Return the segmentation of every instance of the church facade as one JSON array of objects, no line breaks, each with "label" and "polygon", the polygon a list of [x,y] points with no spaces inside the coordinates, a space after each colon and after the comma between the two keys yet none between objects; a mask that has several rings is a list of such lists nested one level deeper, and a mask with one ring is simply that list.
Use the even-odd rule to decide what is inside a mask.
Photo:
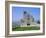
[{"label": "church facade", "polygon": [[36,24],[38,24],[34,22],[34,17],[25,11],[24,11],[23,15],[23,19],[21,19],[21,26],[20,24],[21,27],[32,26]]}]

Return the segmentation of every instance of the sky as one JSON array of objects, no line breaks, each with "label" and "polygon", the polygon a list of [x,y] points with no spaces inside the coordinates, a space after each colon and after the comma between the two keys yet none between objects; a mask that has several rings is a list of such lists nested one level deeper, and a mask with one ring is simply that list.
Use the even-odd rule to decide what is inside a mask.
[{"label": "sky", "polygon": [[12,20],[13,22],[18,21],[22,18],[23,18],[23,12],[25,11],[29,13],[29,14],[33,16],[35,21],[40,20],[40,8],[32,7],[12,7]]}]

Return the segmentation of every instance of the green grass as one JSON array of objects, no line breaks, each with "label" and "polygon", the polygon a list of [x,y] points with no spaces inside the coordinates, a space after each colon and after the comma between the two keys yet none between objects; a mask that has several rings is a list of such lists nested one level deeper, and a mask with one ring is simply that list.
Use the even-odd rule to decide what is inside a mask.
[{"label": "green grass", "polygon": [[40,28],[41,27],[33,26],[31,27],[18,27],[12,28],[12,31],[20,31],[31,30],[39,30]]}]

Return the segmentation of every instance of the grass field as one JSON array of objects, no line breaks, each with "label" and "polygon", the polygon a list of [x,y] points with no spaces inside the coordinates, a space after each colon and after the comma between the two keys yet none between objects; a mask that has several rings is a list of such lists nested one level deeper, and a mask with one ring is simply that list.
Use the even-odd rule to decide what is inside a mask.
[{"label": "grass field", "polygon": [[34,26],[30,27],[18,27],[12,28],[12,31],[21,31],[32,30],[40,30],[40,27]]}]

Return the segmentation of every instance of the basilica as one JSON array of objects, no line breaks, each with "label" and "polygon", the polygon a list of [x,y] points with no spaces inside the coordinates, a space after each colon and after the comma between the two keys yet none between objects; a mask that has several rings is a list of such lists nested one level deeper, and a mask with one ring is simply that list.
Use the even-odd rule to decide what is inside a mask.
[{"label": "basilica", "polygon": [[23,27],[28,26],[32,26],[38,24],[34,21],[34,17],[25,11],[23,13],[23,19],[21,19],[21,25],[19,26]]}]

